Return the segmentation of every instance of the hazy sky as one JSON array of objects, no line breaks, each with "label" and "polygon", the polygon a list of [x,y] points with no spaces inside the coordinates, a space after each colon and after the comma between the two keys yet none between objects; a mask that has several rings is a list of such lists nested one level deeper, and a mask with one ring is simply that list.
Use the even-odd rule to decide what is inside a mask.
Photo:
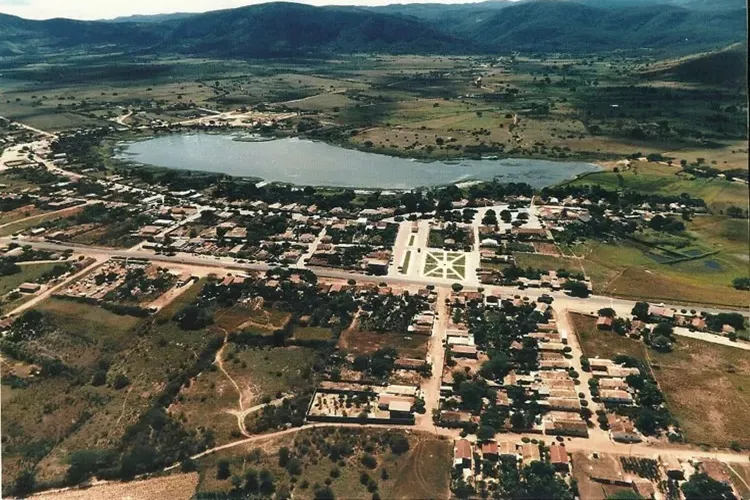
[{"label": "hazy sky", "polygon": [[[0,0],[0,12],[32,19],[44,19],[56,17],[63,17],[79,19],[102,19],[135,14],[150,14],[180,12],[200,12],[225,8],[237,7],[262,2],[261,0]],[[330,5],[334,4],[347,5],[383,5],[391,3],[409,3],[415,0],[294,0],[315,5]],[[419,0],[424,2],[441,3],[466,3],[473,0]]]}]

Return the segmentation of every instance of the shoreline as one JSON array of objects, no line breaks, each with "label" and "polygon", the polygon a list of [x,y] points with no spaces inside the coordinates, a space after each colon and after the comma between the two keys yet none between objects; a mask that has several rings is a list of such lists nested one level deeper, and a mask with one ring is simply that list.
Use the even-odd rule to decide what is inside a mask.
[{"label": "shoreline", "polygon": [[[605,166],[599,163],[590,161],[504,156],[495,156],[480,158],[465,157],[459,158],[425,160],[394,155],[387,155],[372,151],[344,147],[335,142],[331,142],[299,135],[256,135],[252,138],[246,133],[242,133],[236,128],[225,128],[218,130],[171,130],[166,133],[139,133],[135,135],[113,135],[104,140],[110,142],[113,152],[111,160],[126,168],[146,168],[154,170],[172,170],[188,172],[209,176],[213,175],[218,176],[272,184],[296,186],[308,186],[331,189],[350,189],[372,191],[394,191],[405,192],[451,185],[465,185],[471,183],[493,182],[497,179],[500,183],[530,183],[525,179],[502,179],[512,173],[500,172],[483,180],[481,171],[446,182],[409,186],[388,186],[343,184],[339,185],[328,183],[321,184],[268,179],[258,175],[239,175],[224,171],[204,170],[200,168],[184,168],[154,164],[137,160],[137,153],[128,153],[128,146],[137,143],[177,134],[185,136],[208,135],[228,136],[233,141],[245,143],[261,143],[285,140],[297,140],[355,152],[425,165],[429,165],[437,163],[446,168],[454,167],[457,174],[463,162],[480,163],[490,165],[497,161],[499,167],[512,168],[516,166],[511,163],[517,161],[521,169],[525,163],[542,162],[550,164],[559,164],[563,168],[568,164],[577,165],[579,170],[583,164],[592,170],[573,174],[567,178],[554,181],[542,186],[534,186],[535,190],[572,181],[583,175],[605,170]],[[561,172],[554,167],[546,167],[552,171]],[[529,176],[533,176],[534,172],[524,172]],[[535,166],[541,170],[545,167]]]}]

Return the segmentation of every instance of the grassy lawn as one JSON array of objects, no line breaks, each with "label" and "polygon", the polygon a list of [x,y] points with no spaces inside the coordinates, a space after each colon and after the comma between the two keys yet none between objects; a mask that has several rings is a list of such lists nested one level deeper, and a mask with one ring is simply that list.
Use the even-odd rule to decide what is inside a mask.
[{"label": "grassy lawn", "polygon": [[51,270],[57,264],[51,263],[43,263],[41,264],[32,264],[19,266],[21,270],[19,273],[0,277],[0,296],[5,294],[17,288],[22,284],[26,282],[32,282],[37,280],[45,273]]},{"label": "grassy lawn", "polygon": [[402,268],[402,273],[407,275],[409,267],[411,258],[411,250],[408,250],[405,254],[404,260]]}]

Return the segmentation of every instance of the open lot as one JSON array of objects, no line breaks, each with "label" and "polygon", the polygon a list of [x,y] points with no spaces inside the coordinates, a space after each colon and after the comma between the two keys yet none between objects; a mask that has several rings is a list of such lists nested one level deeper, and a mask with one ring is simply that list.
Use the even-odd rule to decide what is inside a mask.
[{"label": "open lot", "polygon": [[37,264],[27,264],[20,266],[21,272],[10,275],[0,277],[0,296],[1,296],[17,288],[22,284],[26,282],[34,282],[46,273],[52,270],[56,264],[54,263],[41,263]]},{"label": "open lot", "polygon": [[[276,492],[291,492],[295,498],[310,499],[316,497],[316,491],[329,484],[336,498],[370,498],[375,490],[383,498],[446,498],[449,494],[452,442],[420,434],[406,435],[410,450],[397,454],[389,449],[389,439],[401,432],[369,429],[342,429],[324,428],[316,431],[301,431],[296,434],[274,438],[220,452],[200,460],[200,473],[199,494],[225,492],[232,488],[229,479],[216,479],[217,464],[221,461],[229,461],[231,473],[242,477],[250,470],[271,472]],[[280,467],[278,450],[282,447],[288,449],[300,468]],[[375,486],[369,491],[361,480],[363,474],[367,474]],[[374,468],[363,464],[364,455],[374,458]],[[331,445],[342,446],[342,453],[332,451]]]},{"label": "open lot", "polygon": [[743,350],[687,338],[679,337],[673,352],[663,353],[647,349],[642,342],[623,337],[611,332],[602,332],[595,329],[595,318],[571,314],[571,319],[579,335],[584,354],[590,357],[596,356],[610,358],[622,354],[635,357],[649,363],[662,391],[665,395],[670,412],[676,419],[688,442],[728,448],[732,440],[744,447],[750,446],[750,435],[746,410],[750,402],[747,392],[750,382],[750,361]]},{"label": "open lot", "polygon": [[379,349],[387,347],[392,347],[396,349],[401,356],[416,358],[422,358],[426,355],[429,341],[429,337],[424,335],[407,335],[390,332],[381,333],[360,331],[356,329],[349,329],[340,336],[338,347],[356,355],[363,354],[371,354]]},{"label": "open lot", "polygon": [[738,229],[735,237],[726,229],[702,229],[713,224],[696,223],[697,230],[710,235],[704,240],[710,248],[715,248],[720,252],[703,258],[672,264],[662,264],[650,257],[647,248],[630,241],[620,241],[615,244],[589,241],[572,249],[575,254],[584,258],[579,261],[588,277],[593,281],[594,293],[661,302],[670,300],[678,302],[732,306],[745,306],[748,301],[748,293],[732,288],[732,280],[747,273],[746,253],[741,253],[738,240],[747,234],[747,227],[725,218],[706,217],[720,227],[724,225]]},{"label": "open lot", "polygon": [[86,500],[94,498],[105,500],[119,500],[125,498],[130,498],[136,500],[159,500],[167,497],[176,500],[188,500],[193,498],[198,482],[198,473],[188,473],[128,482],[114,482],[95,486],[80,490],[71,490],[60,492],[34,495],[30,497],[43,499],[50,498],[65,500]]}]

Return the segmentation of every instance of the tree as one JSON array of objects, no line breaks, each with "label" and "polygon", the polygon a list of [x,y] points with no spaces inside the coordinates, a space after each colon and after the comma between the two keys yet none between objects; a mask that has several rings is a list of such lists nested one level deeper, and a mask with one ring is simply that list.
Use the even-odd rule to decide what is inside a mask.
[{"label": "tree", "polygon": [[610,318],[614,318],[616,315],[614,309],[608,307],[604,308],[603,308],[598,311],[598,315],[601,316]]},{"label": "tree", "polygon": [[281,447],[279,450],[279,456],[278,463],[281,468],[286,467],[290,457],[290,452],[288,448],[286,447]]},{"label": "tree", "polygon": [[478,440],[482,441],[486,441],[494,438],[497,433],[496,429],[490,426],[486,425],[481,425],[478,430],[476,434]]},{"label": "tree", "polygon": [[314,494],[314,500],[335,500],[335,496],[333,491],[329,486],[326,486],[315,489]]},{"label": "tree", "polygon": [[182,329],[187,330],[198,330],[213,323],[213,317],[206,309],[193,305],[188,305],[176,314],[174,318]]},{"label": "tree", "polygon": [[743,218],[744,213],[742,209],[738,207],[734,206],[730,206],[725,210],[726,215],[732,218]]},{"label": "tree", "polygon": [[668,338],[663,335],[657,335],[650,339],[650,344],[652,348],[658,351],[663,352],[670,352],[672,349],[672,343]]},{"label": "tree", "polygon": [[275,485],[274,483],[275,479],[273,475],[270,471],[266,469],[262,469],[259,475],[259,492],[265,495],[269,495],[273,493],[275,489]]},{"label": "tree", "polygon": [[251,468],[246,471],[245,476],[245,481],[244,488],[246,492],[253,493],[258,493],[260,485],[258,477],[258,472],[253,468]]},{"label": "tree", "polygon": [[660,322],[653,328],[652,335],[657,336],[663,336],[670,340],[674,338],[674,330],[672,326],[668,323]]},{"label": "tree", "polygon": [[452,290],[456,293],[460,292],[463,288],[463,285],[459,283],[455,283],[451,285]]},{"label": "tree", "polygon": [[746,277],[738,277],[733,280],[732,284],[735,289],[742,290],[750,290],[750,278]]},{"label": "tree", "polygon": [[364,453],[361,459],[362,464],[366,467],[370,468],[371,469],[375,469],[377,466],[377,462],[376,458],[372,455],[368,453]]},{"label": "tree", "polygon": [[24,497],[33,491],[36,485],[35,471],[32,469],[25,469],[19,473],[14,484],[13,493],[19,497]]},{"label": "tree", "polygon": [[114,389],[119,390],[129,385],[130,381],[128,377],[124,374],[122,373],[118,373],[113,381],[113,385]]},{"label": "tree", "polygon": [[228,460],[223,459],[217,462],[217,469],[216,478],[219,480],[223,480],[228,479],[231,475],[230,464]]},{"label": "tree", "polygon": [[649,314],[649,309],[650,305],[646,302],[636,302],[631,312],[634,317],[645,322],[648,318]]},{"label": "tree", "polygon": [[490,359],[483,364],[480,371],[482,375],[486,378],[499,380],[506,376],[510,369],[510,361],[506,354],[501,352],[495,352]]},{"label": "tree", "polygon": [[587,285],[583,282],[579,281],[567,281],[565,284],[565,288],[569,293],[573,297],[585,298],[589,296],[590,292]]},{"label": "tree", "polygon": [[691,476],[689,480],[682,485],[681,488],[686,500],[733,500],[735,497],[730,486],[722,482],[716,480],[712,478],[705,473],[696,473]]},{"label": "tree", "polygon": [[392,434],[389,439],[389,445],[392,452],[399,455],[404,453],[408,451],[410,447],[408,439],[404,436],[400,434]]}]

